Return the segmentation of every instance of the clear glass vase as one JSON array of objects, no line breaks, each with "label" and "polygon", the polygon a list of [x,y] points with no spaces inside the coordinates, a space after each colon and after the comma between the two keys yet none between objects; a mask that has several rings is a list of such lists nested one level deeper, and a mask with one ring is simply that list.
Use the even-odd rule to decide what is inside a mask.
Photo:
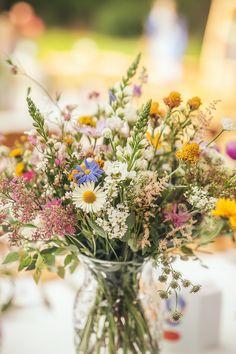
[{"label": "clear glass vase", "polygon": [[86,267],[86,273],[83,284],[79,290],[76,297],[74,312],[75,342],[76,354],[128,354],[132,353],[137,354],[156,354],[160,353],[160,343],[162,335],[161,316],[161,307],[157,282],[153,281],[150,265],[131,262],[110,262],[93,259],[83,256],[82,260]]}]

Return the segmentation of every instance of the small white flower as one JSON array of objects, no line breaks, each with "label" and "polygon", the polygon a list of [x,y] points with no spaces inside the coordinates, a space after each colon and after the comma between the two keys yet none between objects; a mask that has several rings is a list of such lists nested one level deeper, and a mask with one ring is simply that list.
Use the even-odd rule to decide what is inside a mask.
[{"label": "small white flower", "polygon": [[81,186],[76,186],[72,194],[72,198],[76,207],[80,208],[81,209],[87,213],[92,212],[96,213],[100,211],[103,207],[106,201],[106,194],[98,185],[96,188],[94,182],[89,182],[87,183],[79,185]]},{"label": "small white flower", "polygon": [[235,131],[236,129],[236,124],[234,120],[230,118],[226,117],[224,118],[222,118],[221,121],[222,126],[224,130],[229,131]]},{"label": "small white flower", "polygon": [[127,163],[125,163],[117,161],[113,162],[109,161],[106,161],[104,165],[104,171],[107,176],[106,179],[107,182],[115,180],[118,182],[119,181],[124,180],[128,178],[132,179],[133,178],[136,176],[136,172],[134,171],[128,171],[128,167]]},{"label": "small white flower", "polygon": [[130,106],[126,107],[124,111],[125,117],[128,123],[134,123],[136,122],[138,118],[137,109],[133,106],[128,105]]},{"label": "small white flower", "polygon": [[122,123],[122,121],[120,117],[116,116],[112,116],[112,117],[107,119],[107,127],[111,129],[112,130],[119,131],[121,129],[123,121]]},{"label": "small white flower", "polygon": [[102,131],[102,136],[107,139],[113,138],[112,137],[112,132],[110,128],[104,128],[103,133]]}]

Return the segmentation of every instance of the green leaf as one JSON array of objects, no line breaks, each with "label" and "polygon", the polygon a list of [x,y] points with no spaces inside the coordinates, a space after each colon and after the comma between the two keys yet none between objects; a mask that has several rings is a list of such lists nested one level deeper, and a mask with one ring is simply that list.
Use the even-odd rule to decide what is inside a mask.
[{"label": "green leaf", "polygon": [[55,255],[62,255],[66,254],[67,251],[65,247],[61,247],[57,248],[57,250],[55,251]]},{"label": "green leaf", "polygon": [[74,260],[70,266],[70,272],[73,273],[76,269],[79,263],[79,261],[78,260]]},{"label": "green leaf", "polygon": [[36,266],[37,269],[42,270],[44,267],[45,266],[44,259],[39,253],[38,255],[35,266]]},{"label": "green leaf", "polygon": [[64,267],[60,266],[59,266],[57,270],[57,275],[58,273],[59,277],[63,279],[65,275],[65,271]]},{"label": "green leaf", "polygon": [[36,269],[36,270],[33,275],[33,277],[36,283],[38,283],[40,279],[42,272],[40,269]]},{"label": "green leaf", "polygon": [[30,265],[32,260],[31,255],[27,254],[23,254],[25,255],[20,259],[20,263],[18,269],[20,271],[29,266]]},{"label": "green leaf", "polygon": [[12,252],[8,254],[3,262],[3,264],[7,264],[18,261],[19,259],[19,253],[17,252]]},{"label": "green leaf", "polygon": [[69,254],[68,254],[65,259],[64,261],[64,265],[65,267],[70,264],[73,258],[73,255]]},{"label": "green leaf", "polygon": [[184,254],[189,256],[193,256],[194,254],[191,248],[190,248],[186,246],[182,246],[181,249],[181,250]]}]

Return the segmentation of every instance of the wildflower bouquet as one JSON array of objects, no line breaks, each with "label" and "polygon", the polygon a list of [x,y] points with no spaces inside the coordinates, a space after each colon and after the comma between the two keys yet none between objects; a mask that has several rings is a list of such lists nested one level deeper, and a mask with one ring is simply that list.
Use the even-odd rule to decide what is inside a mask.
[{"label": "wildflower bouquet", "polygon": [[[137,295],[137,278],[143,263],[151,258],[160,268],[160,282],[166,283],[166,289],[158,290],[162,299],[178,293],[182,287],[189,287],[190,292],[197,292],[201,286],[194,285],[173,268],[173,261],[178,255],[184,259],[195,257],[199,247],[211,242],[221,231],[233,235],[236,228],[236,175],[225,166],[223,157],[218,153],[212,141],[207,141],[207,130],[215,109],[216,101],[202,110],[200,97],[193,97],[184,103],[179,92],[172,92],[164,98],[162,104],[155,101],[149,101],[143,106],[138,102],[148,76],[143,68],[138,75],[139,55],[120,82],[109,90],[109,104],[102,106],[98,103],[93,115],[77,117],[76,106],[69,105],[61,107],[59,97],[53,100],[58,111],[56,126],[50,126],[51,116],[47,117],[36,107],[28,91],[27,100],[29,113],[33,121],[33,129],[25,134],[23,138],[10,152],[5,148],[1,147],[0,216],[2,228],[15,250],[6,257],[5,262],[19,261],[19,270],[34,270],[34,277],[37,282],[44,267],[56,272],[63,277],[65,269],[75,270],[81,257],[88,264],[98,283],[95,299],[88,315],[79,332],[78,353],[100,353],[101,348],[107,347],[107,353],[117,353],[122,349],[124,353],[156,353],[159,346],[152,337],[148,322]],[[233,130],[232,122],[226,122],[218,136],[226,130]],[[170,316],[177,321],[181,315],[175,308]],[[98,102],[98,93],[94,92],[90,95],[91,100]],[[9,61],[14,73],[20,73],[20,69]],[[95,335],[101,327],[101,335]]]}]

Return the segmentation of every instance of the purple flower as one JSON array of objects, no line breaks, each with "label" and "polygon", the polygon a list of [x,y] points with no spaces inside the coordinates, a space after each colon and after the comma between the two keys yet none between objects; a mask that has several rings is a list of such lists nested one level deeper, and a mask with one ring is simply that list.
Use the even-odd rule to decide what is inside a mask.
[{"label": "purple flower", "polygon": [[109,102],[110,104],[115,101],[117,100],[116,96],[113,91],[112,93],[112,90],[109,90],[108,94],[109,96]]},{"label": "purple flower", "polygon": [[190,216],[188,213],[177,209],[177,205],[176,203],[172,205],[172,209],[170,210],[165,210],[164,213],[165,221],[171,221],[172,225],[177,228],[182,226],[183,225],[189,220]]},{"label": "purple flower", "polygon": [[88,182],[92,181],[94,182],[98,181],[98,179],[103,173],[98,164],[94,161],[92,161],[90,162],[85,159],[84,161],[84,165],[82,166],[76,166],[75,169],[78,170],[78,173],[73,175],[77,180],[78,185]]},{"label": "purple flower", "polygon": [[140,97],[142,94],[142,90],[140,85],[134,85],[133,88],[133,95],[136,97]]},{"label": "purple flower", "polygon": [[96,125],[96,127],[86,126],[80,128],[79,131],[84,134],[97,139],[98,138],[102,136],[102,133],[104,129],[106,124],[105,120],[99,120]]},{"label": "purple flower", "polygon": [[236,141],[229,141],[226,146],[226,151],[228,155],[231,159],[236,160]]}]

